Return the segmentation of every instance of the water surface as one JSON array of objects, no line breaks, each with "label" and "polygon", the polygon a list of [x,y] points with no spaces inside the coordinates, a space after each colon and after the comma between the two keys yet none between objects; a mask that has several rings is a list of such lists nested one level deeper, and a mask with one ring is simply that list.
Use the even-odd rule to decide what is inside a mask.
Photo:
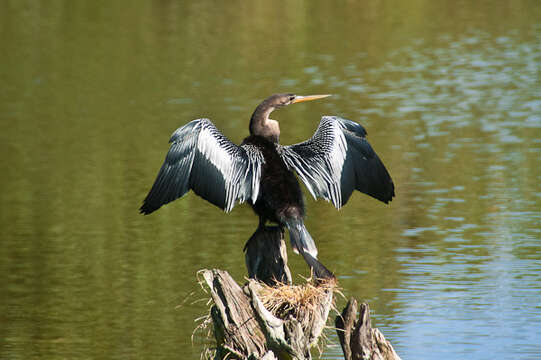
[{"label": "water surface", "polygon": [[[242,246],[258,225],[248,206],[239,206],[228,216],[192,194],[144,218],[136,212],[164,158],[170,133],[190,120],[207,116],[236,143],[246,136],[249,116],[260,100],[275,92],[331,93],[335,96],[316,102],[291,106],[272,115],[281,122],[283,144],[301,141],[312,135],[322,114],[338,115],[360,122],[367,128],[370,141],[395,179],[398,195],[389,207],[359,193],[339,212],[327,203],[307,199],[307,226],[319,246],[321,260],[338,275],[343,293],[371,303],[373,320],[404,359],[518,359],[541,358],[541,7],[536,1],[475,3],[438,1],[343,3],[312,1],[259,3],[227,2],[132,2],[130,7],[120,3],[59,1],[45,4],[8,1],[0,3],[0,81],[1,204],[0,301],[0,359],[69,359],[197,358],[205,343],[201,332],[191,336],[197,320],[209,308],[195,280],[198,269],[215,267],[227,270],[241,282],[245,274]],[[321,358],[341,359],[341,351],[333,330]],[[304,263],[291,252],[290,261],[294,274],[308,275]]]}]

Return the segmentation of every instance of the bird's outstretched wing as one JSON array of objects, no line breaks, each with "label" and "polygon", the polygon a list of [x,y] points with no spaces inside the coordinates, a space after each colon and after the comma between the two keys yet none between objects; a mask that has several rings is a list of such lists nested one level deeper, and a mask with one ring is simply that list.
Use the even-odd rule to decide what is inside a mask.
[{"label": "bird's outstretched wing", "polygon": [[171,147],[152,187],[139,211],[144,214],[149,214],[164,205],[182,196],[191,189],[198,195],[227,212],[231,210],[237,201],[241,203],[249,199],[255,202],[257,198],[261,173],[261,165],[264,161],[262,154],[256,148],[249,145],[238,146],[234,144],[221,133],[210,120],[205,118],[192,121],[174,132],[170,138]]},{"label": "bird's outstretched wing", "polygon": [[385,167],[366,139],[366,130],[360,125],[352,121],[333,116],[324,116],[312,138],[304,142],[288,146],[279,147],[280,154],[287,165],[298,174],[314,198],[320,197],[332,202],[337,208],[345,205],[352,193],[356,189],[385,203],[391,201],[395,194],[393,181]]}]

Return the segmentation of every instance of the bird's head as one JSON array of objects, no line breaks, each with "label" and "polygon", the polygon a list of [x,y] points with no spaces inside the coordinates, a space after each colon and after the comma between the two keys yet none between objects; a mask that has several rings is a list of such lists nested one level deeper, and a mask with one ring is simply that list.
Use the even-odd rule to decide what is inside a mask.
[{"label": "bird's head", "polygon": [[278,122],[269,118],[269,115],[275,110],[288,105],[301,102],[314,100],[331,96],[329,95],[318,95],[302,96],[288,93],[286,94],[275,94],[266,99],[257,107],[252,115],[250,123],[250,133],[254,135],[259,135],[268,138],[275,142],[278,142],[280,131]]},{"label": "bird's head", "polygon": [[329,95],[316,95],[302,96],[289,93],[284,94],[275,94],[264,100],[262,104],[266,104],[267,108],[277,109],[292,104],[301,102],[314,100],[331,96]]}]

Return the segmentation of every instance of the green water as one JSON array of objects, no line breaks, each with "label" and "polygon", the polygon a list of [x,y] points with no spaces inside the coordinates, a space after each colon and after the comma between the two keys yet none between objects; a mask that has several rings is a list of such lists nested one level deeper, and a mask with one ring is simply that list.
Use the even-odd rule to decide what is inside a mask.
[{"label": "green water", "polygon": [[[249,116],[260,100],[275,92],[332,93],[332,98],[291,106],[272,114],[282,128],[281,143],[290,144],[310,137],[323,114],[337,115],[360,122],[367,128],[370,141],[386,164],[396,184],[397,196],[389,207],[359,193],[339,212],[328,203],[307,199],[307,227],[317,243],[322,261],[338,275],[343,293],[370,302],[374,321],[404,359],[540,359],[541,347],[541,4],[537,1],[414,1],[391,2],[327,2],[323,1],[225,2],[0,1],[0,148],[1,152],[0,359],[197,359],[205,343],[201,332],[191,338],[195,322],[208,308],[195,280],[198,269],[215,267],[228,270],[241,282],[245,274],[242,246],[258,225],[248,205],[238,206],[228,215],[191,194],[144,218],[137,210],[151,185],[168,148],[167,139],[176,128],[202,115],[211,118],[224,134],[237,143],[246,135]],[[331,330],[321,358],[342,358],[335,334]],[[297,255],[290,253],[292,273],[307,276],[307,268]]]}]

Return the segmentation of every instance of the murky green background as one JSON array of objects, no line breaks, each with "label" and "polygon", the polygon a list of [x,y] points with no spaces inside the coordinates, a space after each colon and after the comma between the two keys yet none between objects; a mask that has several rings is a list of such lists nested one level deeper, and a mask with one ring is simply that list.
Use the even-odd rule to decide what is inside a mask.
[{"label": "murky green background", "polygon": [[[191,194],[145,218],[137,211],[164,158],[170,133],[196,117],[209,116],[227,136],[239,143],[246,134],[249,116],[260,100],[275,92],[332,93],[331,99],[291,106],[272,115],[281,122],[283,144],[298,142],[310,137],[323,114],[339,115],[362,123],[368,129],[370,141],[388,167],[397,185],[397,197],[389,207],[358,193],[340,212],[327,203],[308,200],[307,226],[319,246],[321,260],[338,275],[344,294],[370,302],[374,321],[404,359],[541,359],[541,3],[537,1],[459,1],[337,2],[323,1],[215,2],[7,1],[0,1],[0,205],[0,359],[197,359],[205,342],[199,332],[190,340],[198,317],[208,308],[195,280],[198,269],[216,267],[230,271],[240,282],[245,274],[242,247],[258,223],[249,206],[239,206],[229,216]],[[334,331],[329,331],[322,358],[342,358]],[[294,274],[308,275],[305,264],[291,252],[290,263]]]}]

